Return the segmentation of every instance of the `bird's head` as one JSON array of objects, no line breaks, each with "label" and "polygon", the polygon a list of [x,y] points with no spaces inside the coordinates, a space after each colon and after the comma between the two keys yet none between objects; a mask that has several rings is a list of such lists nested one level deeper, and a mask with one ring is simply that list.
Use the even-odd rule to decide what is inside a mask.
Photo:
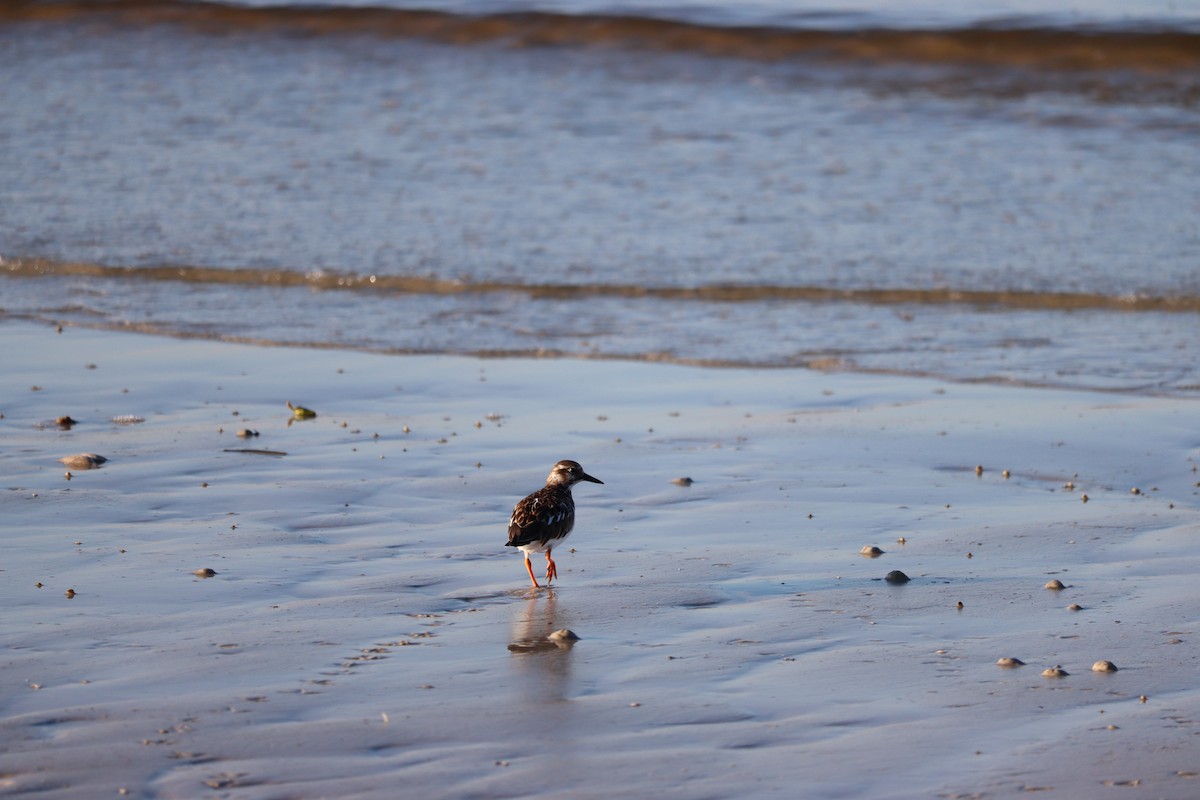
[{"label": "bird's head", "polygon": [[588,481],[603,485],[602,481],[586,473],[578,462],[570,460],[563,460],[555,464],[547,479],[547,485],[560,485],[569,487],[581,481]]}]

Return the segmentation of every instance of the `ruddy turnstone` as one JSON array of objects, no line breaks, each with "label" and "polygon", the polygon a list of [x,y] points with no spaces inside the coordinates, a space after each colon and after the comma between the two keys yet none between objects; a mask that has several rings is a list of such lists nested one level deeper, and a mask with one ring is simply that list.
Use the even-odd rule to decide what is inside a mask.
[{"label": "ruddy turnstone", "polygon": [[552,549],[565,540],[571,532],[575,521],[575,507],[570,487],[582,480],[602,484],[601,480],[587,474],[578,462],[563,459],[555,464],[546,481],[546,485],[518,502],[509,521],[507,546],[519,548],[524,554],[525,564],[534,588],[540,587],[531,568],[530,553],[544,552],[547,560],[546,580],[548,585],[557,575],[556,565],[551,556]]}]

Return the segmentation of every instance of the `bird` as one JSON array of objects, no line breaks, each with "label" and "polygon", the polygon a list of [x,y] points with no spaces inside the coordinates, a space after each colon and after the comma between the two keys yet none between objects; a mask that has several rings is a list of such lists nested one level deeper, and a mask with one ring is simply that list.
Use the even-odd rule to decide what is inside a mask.
[{"label": "bird", "polygon": [[578,461],[562,460],[555,464],[548,476],[544,487],[530,494],[516,504],[509,522],[507,546],[519,548],[524,554],[525,564],[534,588],[540,588],[533,571],[530,553],[545,552],[547,564],[546,578],[547,586],[557,575],[557,567],[551,555],[552,549],[564,541],[572,531],[575,520],[575,506],[570,487],[582,481],[604,484],[600,480],[586,473]]}]

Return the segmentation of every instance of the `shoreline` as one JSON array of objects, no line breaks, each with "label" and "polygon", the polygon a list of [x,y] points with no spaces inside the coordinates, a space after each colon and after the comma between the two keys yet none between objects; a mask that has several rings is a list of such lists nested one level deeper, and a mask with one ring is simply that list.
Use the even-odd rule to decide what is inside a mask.
[{"label": "shoreline", "polygon": [[[1116,377],[1091,375],[1085,370],[1075,373],[1076,382],[1046,380],[1044,370],[1008,364],[1010,372],[952,373],[949,361],[966,358],[987,363],[993,370],[1001,365],[992,352],[948,349],[939,366],[919,370],[911,366],[879,366],[884,359],[879,353],[839,353],[835,347],[783,360],[771,358],[760,363],[668,352],[632,354],[605,351],[571,337],[560,337],[555,341],[574,342],[579,348],[541,346],[525,349],[494,349],[453,352],[350,342],[278,341],[251,335],[227,334],[216,337],[210,333],[171,329],[149,321],[124,325],[65,321],[37,314],[9,315],[8,323],[109,333],[256,348],[356,353],[368,356],[391,357],[471,359],[487,362],[552,360],[657,365],[728,371],[811,371],[822,374],[841,374],[939,382],[962,386],[977,385],[1022,389],[1109,394],[1116,396],[1171,398],[1196,401],[1197,384],[1189,380],[1193,372],[1187,363],[1174,367],[1171,379],[1149,377],[1168,362],[1153,363],[1130,374]],[[937,361],[939,357],[927,351],[904,354],[910,362],[922,356]],[[1154,331],[1139,331],[1136,343],[1153,337]],[[1078,358],[1098,359],[1098,352]],[[996,347],[1003,351],[1006,343],[999,341]]]},{"label": "shoreline", "polygon": [[[398,785],[417,796],[595,796],[662,791],[681,797],[788,796],[881,798],[1040,790],[1070,798],[1136,780],[1157,797],[1190,797],[1196,786],[1188,720],[1200,712],[1191,666],[1200,602],[1191,586],[1200,561],[1190,546],[1200,525],[1194,400],[785,369],[715,369],[641,362],[490,359],[271,348],[5,321],[0,332],[13,380],[0,403],[8,546],[4,577],[0,721],[7,762],[0,795],[56,797],[125,793],[142,797],[393,796]],[[577,459],[606,485],[577,487],[578,522],[553,591],[530,593],[520,559],[502,546],[510,506],[564,456]],[[59,458],[87,451],[109,462],[66,479]],[[564,627],[582,637],[572,648],[547,647],[546,633]],[[317,410],[315,420],[291,420],[285,401]],[[881,581],[893,569],[914,579],[902,587]],[[80,422],[67,431],[48,424],[66,413]],[[1028,662],[1014,671],[995,666],[1004,655]],[[1103,658],[1121,667],[1113,675],[1090,671]],[[1071,674],[1058,680],[1039,673],[1059,663]]]}]

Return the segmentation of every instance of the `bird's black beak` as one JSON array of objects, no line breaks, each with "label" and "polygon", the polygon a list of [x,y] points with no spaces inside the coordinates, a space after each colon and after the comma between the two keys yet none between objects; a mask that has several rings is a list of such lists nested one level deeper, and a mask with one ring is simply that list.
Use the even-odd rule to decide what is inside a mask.
[{"label": "bird's black beak", "polygon": [[580,479],[592,482],[603,485],[604,482],[592,476],[585,473],[580,473]]}]

